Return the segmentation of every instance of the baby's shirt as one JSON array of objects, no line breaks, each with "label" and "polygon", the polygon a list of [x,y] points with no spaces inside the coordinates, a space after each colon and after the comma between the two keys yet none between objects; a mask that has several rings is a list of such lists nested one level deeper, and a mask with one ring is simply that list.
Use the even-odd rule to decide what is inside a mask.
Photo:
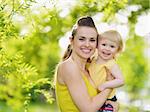
[{"label": "baby's shirt", "polygon": [[[109,69],[111,69],[112,68],[115,63],[116,65],[116,61],[114,59],[110,60],[103,64],[100,64],[96,63],[96,60],[94,58],[91,63],[88,65],[88,69],[91,77],[96,87],[97,87],[106,82],[107,72],[106,73],[106,68]],[[111,98],[115,95],[115,91],[114,88],[112,92],[109,97],[110,98]]]}]

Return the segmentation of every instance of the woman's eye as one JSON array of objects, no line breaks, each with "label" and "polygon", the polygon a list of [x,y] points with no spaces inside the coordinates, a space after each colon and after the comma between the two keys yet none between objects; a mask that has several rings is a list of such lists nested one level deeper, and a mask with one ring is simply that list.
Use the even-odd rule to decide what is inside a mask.
[{"label": "woman's eye", "polygon": [[92,42],[93,42],[97,41],[94,39],[89,40]]},{"label": "woman's eye", "polygon": [[81,38],[79,38],[80,41],[81,39],[81,41],[85,39]]}]

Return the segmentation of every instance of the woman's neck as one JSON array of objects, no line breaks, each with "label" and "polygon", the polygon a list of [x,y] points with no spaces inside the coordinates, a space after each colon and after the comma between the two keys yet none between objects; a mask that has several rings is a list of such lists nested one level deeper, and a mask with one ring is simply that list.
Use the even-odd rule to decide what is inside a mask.
[{"label": "woman's neck", "polygon": [[71,57],[72,59],[77,65],[81,70],[85,71],[86,70],[85,66],[87,62],[87,59],[84,59],[75,54],[72,53]]}]

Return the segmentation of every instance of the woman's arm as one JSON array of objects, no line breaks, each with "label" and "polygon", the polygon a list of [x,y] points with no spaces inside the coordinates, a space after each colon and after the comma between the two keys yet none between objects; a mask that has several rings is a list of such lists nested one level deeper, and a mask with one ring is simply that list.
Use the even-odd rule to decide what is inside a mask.
[{"label": "woman's arm", "polygon": [[[60,66],[58,72],[58,78],[61,77],[61,79],[68,88],[71,96],[74,102],[77,106],[79,108],[80,112],[96,112],[99,108],[99,107],[103,105],[107,98],[109,94],[112,90],[111,89],[107,89],[100,93],[94,97],[90,97],[87,91],[87,88],[77,67],[72,64],[73,65],[68,64],[64,64]],[[59,78],[58,80],[60,80]]]},{"label": "woman's arm", "polygon": [[121,71],[118,65],[116,64],[114,64],[112,68],[108,70],[109,69],[105,68],[111,73],[114,78],[113,80],[107,81],[103,84],[98,87],[99,90],[103,91],[104,89],[111,88],[116,88],[124,85],[124,79]]}]

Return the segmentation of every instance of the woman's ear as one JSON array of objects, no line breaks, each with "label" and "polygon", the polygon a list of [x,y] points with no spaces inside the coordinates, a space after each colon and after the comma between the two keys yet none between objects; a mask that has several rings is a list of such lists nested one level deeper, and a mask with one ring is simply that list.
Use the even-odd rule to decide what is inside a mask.
[{"label": "woman's ear", "polygon": [[69,36],[70,44],[72,44],[73,39],[72,35],[70,38]]}]

